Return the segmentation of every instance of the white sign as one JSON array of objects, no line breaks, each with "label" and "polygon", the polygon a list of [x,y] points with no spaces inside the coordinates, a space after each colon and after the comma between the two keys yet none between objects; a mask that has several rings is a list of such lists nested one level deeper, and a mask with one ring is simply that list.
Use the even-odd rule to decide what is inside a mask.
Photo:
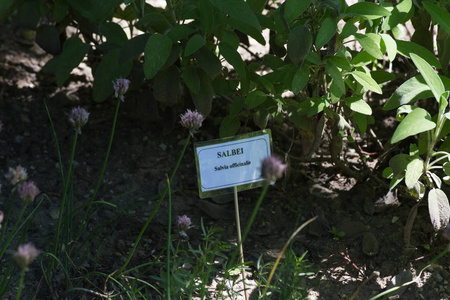
[{"label": "white sign", "polygon": [[201,198],[233,192],[233,187],[237,187],[238,191],[262,186],[264,180],[261,176],[261,161],[266,157],[271,155],[271,134],[270,129],[229,138],[195,143],[195,155],[197,168],[199,188],[199,193]]}]

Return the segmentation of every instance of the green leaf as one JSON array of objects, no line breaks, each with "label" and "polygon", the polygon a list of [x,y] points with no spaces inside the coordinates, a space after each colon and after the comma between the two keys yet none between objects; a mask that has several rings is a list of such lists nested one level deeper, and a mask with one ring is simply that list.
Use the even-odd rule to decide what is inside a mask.
[{"label": "green leaf", "polygon": [[337,88],[338,88],[341,95],[345,93],[345,85],[344,80],[343,80],[341,71],[332,63],[330,61],[326,66],[326,70],[333,80],[334,84],[336,84]]},{"label": "green leaf", "polygon": [[392,144],[396,143],[410,136],[436,128],[436,124],[432,121],[430,116],[428,112],[421,108],[416,108],[409,113],[403,120],[399,125],[393,135],[391,141]]},{"label": "green leaf", "polygon": [[422,3],[425,8],[431,16],[433,20],[434,21],[438,24],[445,30],[448,35],[450,35],[450,13],[448,12],[443,8],[437,5],[427,1],[422,2]]},{"label": "green leaf", "polygon": [[367,128],[367,116],[364,114],[363,114],[356,112],[354,117],[355,119],[356,125],[357,125],[359,130],[364,134],[366,132]]},{"label": "green leaf", "polygon": [[58,55],[61,51],[61,44],[58,31],[55,26],[44,24],[37,28],[35,41],[40,47],[48,53],[54,55]]},{"label": "green leaf", "polygon": [[234,118],[237,117],[237,116],[244,107],[245,105],[245,98],[243,97],[237,97],[235,98],[234,98],[230,106],[230,117]]},{"label": "green leaf", "polygon": [[293,63],[297,65],[302,62],[309,53],[312,46],[312,36],[309,30],[306,26],[301,25],[296,27],[290,32],[287,44],[287,52],[289,57]]},{"label": "green leaf", "polygon": [[428,206],[431,222],[435,230],[438,230],[447,225],[449,221],[450,217],[450,207],[448,199],[445,193],[441,189],[437,189],[433,188],[435,189],[431,189],[428,195]]},{"label": "green leaf", "polygon": [[450,176],[450,162],[447,162],[443,164],[443,169],[444,173],[448,176]]},{"label": "green leaf", "polygon": [[198,76],[200,80],[200,88],[199,93],[193,93],[191,90],[191,96],[195,106],[198,111],[206,117],[211,112],[212,106],[212,100],[214,95],[214,91],[211,82],[211,80],[207,73],[201,69],[197,69]]},{"label": "green leaf", "polygon": [[410,57],[410,53],[412,53],[416,54],[425,60],[431,65],[436,68],[441,68],[442,66],[434,55],[434,54],[424,47],[417,44],[413,42],[398,40],[396,40],[398,53],[406,57]]},{"label": "green leaf", "polygon": [[[310,117],[319,113],[331,104],[327,101],[326,97],[319,97],[321,98],[316,98],[312,99],[313,101],[312,105],[309,110],[307,114],[308,117]],[[340,122],[343,121],[348,124],[342,117],[340,121]]]},{"label": "green leaf", "polygon": [[433,96],[433,95],[429,87],[426,83],[422,75],[418,75],[412,78],[411,78],[398,87],[388,100],[383,107],[383,110],[390,110],[398,107],[402,105],[409,104],[416,101],[421,99],[425,99]]},{"label": "green leaf", "polygon": [[104,55],[94,74],[93,93],[93,97],[95,102],[102,102],[113,93],[113,86],[112,81],[120,77],[127,78],[131,70],[134,63],[130,60],[123,64],[119,64],[119,58],[120,49],[118,48],[111,51]]},{"label": "green leaf", "polygon": [[164,65],[170,54],[172,46],[172,42],[170,38],[165,35],[155,33],[150,36],[145,47],[145,52],[144,73],[147,79],[153,78],[156,74]]},{"label": "green leaf", "polygon": [[242,59],[241,55],[231,46],[225,43],[220,43],[219,46],[220,53],[227,61],[229,63],[233,66],[238,74],[244,79],[247,77],[246,70],[246,65]]},{"label": "green leaf", "polygon": [[204,38],[199,34],[196,34],[190,38],[186,45],[184,53],[184,56],[189,56],[197,51],[206,44],[206,42]]},{"label": "green leaf", "polygon": [[400,23],[404,23],[403,21],[408,14],[411,10],[412,8],[412,1],[410,0],[403,0],[398,4],[394,6],[391,12],[391,15],[387,17],[384,21],[382,25],[382,29],[383,31],[387,31],[395,27]]},{"label": "green leaf", "polygon": [[182,73],[182,77],[186,85],[192,93],[197,94],[200,92],[200,80],[198,75],[197,70],[194,66],[190,65],[188,65],[183,69]]},{"label": "green leaf", "polygon": [[310,4],[309,0],[285,0],[284,18],[288,24],[298,17],[308,8]]},{"label": "green leaf", "polygon": [[413,53],[411,53],[410,56],[417,68],[418,68],[424,79],[430,88],[436,100],[439,103],[441,95],[444,93],[445,89],[443,84],[441,80],[437,74],[432,68],[424,59]]},{"label": "green leaf", "polygon": [[238,19],[234,18],[230,18],[225,22],[232,28],[241,31],[241,32],[246,34],[254,39],[259,43],[264,46],[266,43],[264,36],[262,35],[260,30],[255,28],[256,27],[251,26],[243,20]]},{"label": "green leaf", "polygon": [[173,43],[176,43],[186,38],[190,35],[195,31],[195,28],[189,24],[178,24],[174,26],[173,26],[167,34],[167,36],[171,39]]},{"label": "green leaf", "polygon": [[345,99],[346,105],[353,111],[360,113],[364,115],[370,115],[372,114],[372,110],[370,106],[362,99],[356,98],[355,100],[355,97],[353,97]]},{"label": "green leaf", "polygon": [[104,23],[99,26],[100,32],[106,39],[108,43],[110,43],[121,46],[126,42],[128,41],[127,35],[126,34],[123,29],[119,24],[112,22],[107,22],[105,23]]},{"label": "green leaf", "polygon": [[200,15],[199,21],[200,21],[204,33],[208,33],[211,32],[214,25],[214,16],[215,12],[213,6],[211,5],[211,1],[207,0],[199,0],[198,7]]},{"label": "green leaf", "polygon": [[201,49],[194,53],[194,56],[197,60],[200,66],[203,70],[207,72],[211,79],[213,79],[218,75],[219,75],[222,70],[222,66],[220,61],[216,55],[209,49],[205,46],[201,48]]},{"label": "green leaf", "polygon": [[247,95],[245,102],[249,107],[250,108],[254,108],[263,103],[264,103],[267,98],[267,95],[263,92],[259,90],[254,90],[256,91],[253,91]]},{"label": "green leaf", "polygon": [[382,94],[382,90],[381,89],[375,80],[369,75],[363,72],[359,71],[354,71],[350,73],[354,77],[356,81],[362,85],[364,87],[376,93],[381,94]]},{"label": "green leaf", "polygon": [[297,94],[304,89],[307,84],[309,80],[309,71],[308,64],[304,63],[301,68],[297,70],[293,78],[291,91],[295,94]]},{"label": "green leaf", "polygon": [[405,183],[408,189],[412,189],[415,187],[414,186],[421,176],[423,172],[424,168],[424,163],[420,158],[416,158],[409,162],[406,168],[405,181]]},{"label": "green leaf", "polygon": [[236,118],[230,117],[232,116],[227,116],[222,119],[221,125],[220,123],[219,133],[221,138],[235,136],[238,131],[240,127],[240,121]]},{"label": "green leaf", "polygon": [[406,154],[398,154],[391,158],[389,162],[389,166],[392,170],[395,179],[402,179],[405,175],[405,171],[409,163],[413,158],[410,156]]},{"label": "green leaf", "polygon": [[230,16],[238,20],[240,20],[260,31],[261,31],[261,27],[257,18],[255,14],[252,10],[244,0],[211,0],[212,4]]},{"label": "green leaf", "polygon": [[336,20],[333,18],[326,18],[322,24],[321,25],[318,33],[316,39],[315,46],[316,44],[316,49],[320,50],[325,44],[329,42],[329,41],[336,33],[337,27]]},{"label": "green leaf", "polygon": [[368,34],[362,35],[364,34],[355,33],[354,35],[355,37],[364,49],[368,53],[374,57],[374,58],[381,59],[383,58],[383,54],[380,49],[380,45],[375,42]]},{"label": "green leaf", "polygon": [[381,37],[386,47],[387,52],[389,60],[392,62],[395,58],[397,54],[397,44],[396,42],[390,35],[386,34],[380,34]]},{"label": "green leaf", "polygon": [[76,36],[73,36],[65,41],[63,47],[61,54],[53,58],[44,66],[43,71],[49,73],[53,73],[55,74],[58,87],[63,86],[64,82],[69,78],[70,74],[74,68],[78,66],[81,62],[90,49],[89,45],[82,42],[81,39]]},{"label": "green leaf", "polygon": [[119,58],[119,64],[122,64],[130,59],[139,55],[144,52],[145,46],[147,42],[150,35],[151,34],[142,34],[136,36],[129,40],[124,43],[120,51]]},{"label": "green leaf", "polygon": [[177,66],[173,65],[160,71],[156,74],[154,78],[153,93],[154,97],[157,101],[165,104],[169,106],[175,106],[179,99],[180,85],[180,71]]},{"label": "green leaf", "polygon": [[350,6],[345,10],[345,14],[347,14],[355,16],[361,16],[366,18],[370,20],[377,19],[385,16],[389,16],[390,12],[384,8],[377,4],[369,2],[359,2]]}]

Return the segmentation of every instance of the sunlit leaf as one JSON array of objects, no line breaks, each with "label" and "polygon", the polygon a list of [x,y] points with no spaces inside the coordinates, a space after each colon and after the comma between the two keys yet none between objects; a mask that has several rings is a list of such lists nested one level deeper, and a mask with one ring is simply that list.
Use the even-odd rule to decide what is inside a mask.
[{"label": "sunlit leaf", "polygon": [[417,55],[411,52],[410,56],[416,66],[419,70],[428,86],[429,86],[437,102],[439,102],[441,95],[444,93],[445,89],[443,84],[436,72],[432,68],[424,59]]},{"label": "sunlit leaf", "polygon": [[376,93],[381,94],[382,94],[382,90],[381,89],[377,83],[371,76],[366,73],[359,71],[354,71],[350,73],[352,74],[352,75],[358,83],[359,83],[364,87]]},{"label": "sunlit leaf", "polygon": [[412,189],[415,187],[414,186],[421,176],[423,172],[424,163],[420,158],[416,158],[409,162],[406,168],[405,181],[405,183],[408,189]]},{"label": "sunlit leaf", "polygon": [[449,221],[450,217],[450,206],[446,194],[440,189],[434,189],[429,190],[428,199],[428,205],[431,222],[435,230],[438,230],[447,225]]},{"label": "sunlit leaf", "polygon": [[428,112],[421,108],[416,108],[407,115],[399,125],[393,135],[391,141],[393,144],[398,142],[410,136],[436,128],[436,124],[432,121],[430,116]]}]

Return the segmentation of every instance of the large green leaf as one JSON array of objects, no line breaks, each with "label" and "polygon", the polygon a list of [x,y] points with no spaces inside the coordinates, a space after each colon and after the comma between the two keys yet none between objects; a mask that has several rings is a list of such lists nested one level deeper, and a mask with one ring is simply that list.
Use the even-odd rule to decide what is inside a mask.
[{"label": "large green leaf", "polygon": [[398,142],[410,136],[436,128],[436,124],[432,121],[430,116],[428,112],[421,108],[416,108],[409,113],[403,120],[399,125],[393,135],[391,141],[393,144]]},{"label": "large green leaf", "polygon": [[395,40],[388,34],[380,34],[381,37],[386,47],[387,52],[389,60],[392,61],[395,59],[397,52],[397,44]]},{"label": "large green leaf", "polygon": [[65,41],[63,47],[61,54],[53,58],[44,66],[43,71],[50,73],[54,73],[56,77],[57,84],[60,88],[68,78],[73,69],[78,66],[90,49],[89,45],[82,42],[81,39],[76,36],[73,36]]},{"label": "large green leaf", "polygon": [[336,34],[337,27],[336,20],[333,18],[326,18],[322,24],[321,25],[315,41],[316,49],[320,50],[325,44],[329,42],[332,37]]},{"label": "large green leaf", "polygon": [[354,35],[355,37],[367,53],[378,59],[382,59],[383,58],[383,54],[380,49],[380,45],[375,42],[369,35],[365,34],[363,34],[355,33]]},{"label": "large green leaf", "polygon": [[415,185],[421,176],[424,170],[424,164],[423,160],[417,157],[410,162],[408,164],[406,168],[405,181],[405,183],[408,189],[413,189]]},{"label": "large green leaf", "polygon": [[290,32],[287,44],[287,52],[289,57],[293,63],[297,65],[302,62],[309,53],[312,46],[312,36],[309,30],[306,26],[301,25],[296,27]]},{"label": "large green leaf", "polygon": [[153,95],[156,100],[169,106],[175,106],[179,100],[180,88],[180,71],[177,66],[173,65],[163,69],[156,74],[154,78]]},{"label": "large green leaf", "polygon": [[416,101],[421,99],[425,99],[433,96],[433,95],[429,87],[426,83],[424,79],[421,75],[418,75],[412,78],[411,78],[398,87],[388,100],[383,107],[383,110],[389,110],[394,109],[402,105],[409,104]]},{"label": "large green leaf", "polygon": [[441,95],[444,93],[445,89],[443,84],[441,80],[437,74],[432,68],[424,59],[417,55],[411,52],[410,56],[417,68],[418,68],[424,79],[430,88],[436,100],[439,103]]},{"label": "large green leaf", "polygon": [[382,30],[387,31],[395,27],[404,20],[412,8],[412,0],[404,0],[399,3],[393,7],[392,11],[390,16],[386,17],[382,25]]},{"label": "large green leaf", "polygon": [[238,118],[234,117],[232,117],[228,115],[224,118],[223,118],[219,128],[219,134],[221,138],[234,136],[238,131],[240,127],[240,122]]},{"label": "large green leaf", "polygon": [[413,42],[398,40],[396,40],[398,53],[406,57],[410,57],[410,53],[412,53],[416,54],[427,61],[432,66],[440,69],[441,65],[433,53],[431,53],[428,49]]},{"label": "large green leaf", "polygon": [[232,17],[246,23],[251,26],[260,31],[261,27],[257,18],[255,14],[252,10],[244,0],[211,0],[211,3],[215,6],[220,9],[227,14]]},{"label": "large green leaf", "polygon": [[193,65],[189,65],[185,67],[184,68],[182,72],[182,77],[186,85],[189,89],[189,90],[195,94],[198,94],[200,91],[200,80],[197,71],[196,67],[192,66]]},{"label": "large green leaf", "polygon": [[435,189],[431,189],[428,195],[428,206],[431,222],[436,231],[447,225],[449,221],[450,217],[450,207],[448,199],[445,193],[441,189],[437,189],[433,188]]},{"label": "large green leaf", "polygon": [[241,55],[231,46],[225,43],[220,43],[219,45],[219,49],[221,54],[227,61],[229,63],[234,67],[236,71],[240,76],[240,77],[244,79],[247,77],[246,70],[246,65],[242,59]]},{"label": "large green leaf", "polygon": [[293,78],[291,91],[295,94],[297,94],[304,89],[307,84],[309,80],[309,70],[308,66],[305,62],[301,67],[301,68],[297,70]]},{"label": "large green leaf", "polygon": [[106,38],[107,42],[112,44],[122,46],[125,42],[129,41],[128,40],[127,36],[123,29],[119,24],[112,22],[104,22],[106,23],[102,23],[99,27],[100,33]]},{"label": "large green leaf", "polygon": [[381,94],[382,94],[382,90],[381,89],[377,83],[369,74],[359,71],[355,71],[351,72],[352,75],[358,83],[359,83],[364,87],[376,93]]},{"label": "large green leaf", "polygon": [[211,79],[213,79],[218,75],[219,75],[222,69],[222,66],[220,61],[216,55],[210,49],[205,46],[204,45],[201,49],[194,53],[194,56],[197,60],[200,66],[203,70],[207,72]]},{"label": "large green leaf", "polygon": [[351,110],[359,113],[365,115],[370,115],[372,114],[372,110],[370,106],[364,100],[359,98],[352,97],[350,98],[345,99],[346,104]]},{"label": "large green leaf", "polygon": [[384,8],[377,4],[369,2],[359,2],[350,6],[345,10],[345,14],[347,14],[355,16],[361,16],[366,18],[370,20],[379,18],[390,15],[390,12]]},{"label": "large green leaf", "polygon": [[264,36],[262,35],[260,30],[250,25],[243,20],[238,19],[234,18],[228,18],[226,22],[231,28],[241,31],[241,32],[246,34],[254,39],[259,43],[264,46],[266,42]]},{"label": "large green leaf", "polygon": [[59,33],[55,26],[44,24],[37,28],[35,41],[39,46],[49,54],[56,55],[60,54],[61,50],[61,44],[60,40]]},{"label": "large green leaf", "polygon": [[338,68],[331,62],[328,62],[326,66],[326,70],[333,80],[334,83],[339,90],[339,92],[341,95],[345,93],[345,85],[344,81],[342,77],[342,74]]},{"label": "large green leaf", "polygon": [[247,95],[245,102],[249,107],[250,108],[254,108],[261,104],[265,102],[267,98],[267,95],[263,92],[259,90],[254,90],[256,91],[253,91]]},{"label": "large green leaf", "polygon": [[206,42],[204,38],[199,34],[196,34],[190,38],[186,45],[184,53],[184,56],[188,56],[196,52],[197,51],[206,44]]},{"label": "large green leaf", "polygon": [[172,46],[172,40],[165,35],[155,33],[150,36],[145,47],[145,53],[144,72],[147,79],[153,78],[156,74],[164,65],[170,54]]},{"label": "large green leaf", "polygon": [[431,16],[433,20],[437,23],[446,31],[449,36],[450,34],[450,13],[443,8],[437,5],[427,1],[422,2],[422,3],[425,8]]},{"label": "large green leaf", "polygon": [[197,69],[198,76],[200,80],[200,86],[199,93],[193,93],[191,90],[191,96],[193,100],[195,106],[197,110],[205,116],[209,115],[211,111],[212,107],[212,100],[214,95],[214,91],[211,82],[211,80],[207,73],[201,69]]},{"label": "large green leaf", "polygon": [[284,18],[288,24],[298,17],[308,8],[310,4],[309,0],[285,0]]},{"label": "large green leaf", "polygon": [[142,34],[136,36],[129,40],[124,43],[121,49],[119,56],[119,64],[121,64],[125,62],[134,57],[143,53],[150,34]]}]

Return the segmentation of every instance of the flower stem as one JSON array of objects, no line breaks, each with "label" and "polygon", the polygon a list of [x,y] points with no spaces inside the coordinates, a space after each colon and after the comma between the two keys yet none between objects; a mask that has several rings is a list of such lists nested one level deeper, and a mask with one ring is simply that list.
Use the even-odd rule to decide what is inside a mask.
[{"label": "flower stem", "polygon": [[156,206],[144,225],[141,230],[127,259],[120,269],[119,269],[113,274],[119,275],[124,270],[131,260],[138,245],[142,236],[156,213],[169,189],[171,183],[175,175],[180,163],[182,158],[189,143],[190,139],[190,135],[188,135],[186,142],[183,148],[176,165],[169,179],[168,185],[167,185]]},{"label": "flower stem", "polygon": [[23,287],[25,274],[26,268],[22,268],[21,271],[20,279],[18,289],[17,295],[16,296],[16,300],[20,300],[21,298],[21,294]]}]

